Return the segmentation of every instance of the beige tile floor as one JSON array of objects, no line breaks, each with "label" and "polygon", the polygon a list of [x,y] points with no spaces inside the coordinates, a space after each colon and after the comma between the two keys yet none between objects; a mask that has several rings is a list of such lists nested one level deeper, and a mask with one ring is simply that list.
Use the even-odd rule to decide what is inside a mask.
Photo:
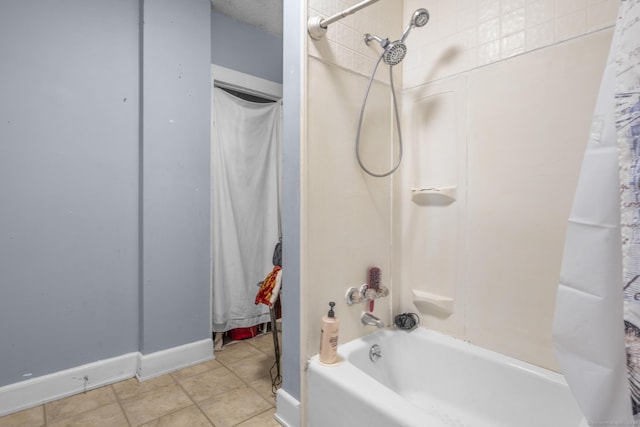
[{"label": "beige tile floor", "polygon": [[141,382],[133,378],[12,414],[0,418],[0,427],[69,427],[73,426],[92,427],[212,427],[281,427],[273,418],[275,411],[275,397],[272,393],[271,379],[269,373],[275,359],[271,333],[226,345],[223,351],[217,351],[215,360],[196,365],[153,379]]}]

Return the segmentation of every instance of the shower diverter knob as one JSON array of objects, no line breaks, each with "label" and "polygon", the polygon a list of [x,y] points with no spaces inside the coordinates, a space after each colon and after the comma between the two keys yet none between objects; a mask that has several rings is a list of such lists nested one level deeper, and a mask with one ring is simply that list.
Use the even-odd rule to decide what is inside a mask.
[{"label": "shower diverter knob", "polygon": [[352,305],[357,304],[363,301],[361,292],[358,288],[354,287],[350,287],[347,291],[345,295],[345,300],[346,298],[347,305]]}]

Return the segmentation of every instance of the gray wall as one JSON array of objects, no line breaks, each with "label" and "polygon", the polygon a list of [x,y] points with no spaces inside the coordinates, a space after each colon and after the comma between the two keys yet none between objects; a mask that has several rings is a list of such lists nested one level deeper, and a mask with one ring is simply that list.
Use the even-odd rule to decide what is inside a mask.
[{"label": "gray wall", "polygon": [[141,349],[146,353],[210,337],[209,302],[209,103],[210,5],[208,0],[169,1],[145,0],[145,29],[141,33],[139,0],[68,0],[60,3],[47,0],[3,0],[0,9],[0,227],[0,386],[64,369]]},{"label": "gray wall", "polygon": [[211,63],[278,83],[283,83],[283,38],[268,33],[256,27],[238,21],[214,11],[211,16],[212,24],[211,30],[212,34],[211,53]]},{"label": "gray wall", "polygon": [[210,300],[210,88],[210,4],[208,0],[177,1],[173,0],[147,0],[144,7],[143,58],[143,189],[142,199],[143,237],[142,275],[143,279],[142,330],[141,351],[147,353],[211,337]]},{"label": "gray wall", "polygon": [[295,399],[301,400],[300,351],[300,305],[301,301],[300,280],[300,163],[301,105],[307,101],[302,99],[302,86],[304,79],[300,72],[302,61],[306,61],[303,45],[306,41],[306,31],[303,20],[298,17],[303,16],[303,4],[297,0],[283,0],[284,22],[291,23],[284,26],[283,65],[284,76],[283,95],[283,208],[282,218],[283,238],[283,281],[286,291],[282,293],[283,332],[282,371],[283,380],[282,388]]},{"label": "gray wall", "polygon": [[59,2],[36,0],[13,0],[0,3],[0,198],[0,386],[25,379],[24,374],[41,375],[92,361],[137,350],[138,272],[138,6],[136,1],[122,0],[110,2],[75,0],[72,7],[61,7]]}]

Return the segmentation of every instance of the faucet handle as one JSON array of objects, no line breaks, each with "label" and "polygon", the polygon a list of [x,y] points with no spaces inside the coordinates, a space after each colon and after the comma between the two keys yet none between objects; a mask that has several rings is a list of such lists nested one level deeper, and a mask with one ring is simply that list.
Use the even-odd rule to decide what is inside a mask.
[{"label": "faucet handle", "polygon": [[388,288],[384,286],[380,285],[376,291],[375,289],[375,297],[377,298],[386,297],[388,296],[390,292]]},{"label": "faucet handle", "polygon": [[345,295],[345,300],[346,298],[347,305],[352,305],[357,304],[363,301],[361,292],[358,288],[352,287],[347,290],[347,291]]},{"label": "faucet handle", "polygon": [[362,291],[362,297],[364,301],[371,301],[375,300],[378,296],[377,292],[375,289],[371,288],[367,288]]},{"label": "faucet handle", "polygon": [[354,287],[350,287],[345,294],[345,298],[348,305],[352,305],[364,302],[372,301],[378,298],[389,296],[390,292],[387,287],[380,285],[377,289],[369,288],[368,284],[364,283],[358,288]]}]

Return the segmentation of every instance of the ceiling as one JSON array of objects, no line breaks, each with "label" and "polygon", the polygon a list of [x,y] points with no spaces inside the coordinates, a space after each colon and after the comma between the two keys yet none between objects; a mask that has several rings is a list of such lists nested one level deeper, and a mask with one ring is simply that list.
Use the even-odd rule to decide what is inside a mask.
[{"label": "ceiling", "polygon": [[214,10],[220,13],[231,17],[237,20],[260,28],[268,33],[282,37],[282,25],[283,21],[282,16],[283,11],[282,0],[211,0]]}]

